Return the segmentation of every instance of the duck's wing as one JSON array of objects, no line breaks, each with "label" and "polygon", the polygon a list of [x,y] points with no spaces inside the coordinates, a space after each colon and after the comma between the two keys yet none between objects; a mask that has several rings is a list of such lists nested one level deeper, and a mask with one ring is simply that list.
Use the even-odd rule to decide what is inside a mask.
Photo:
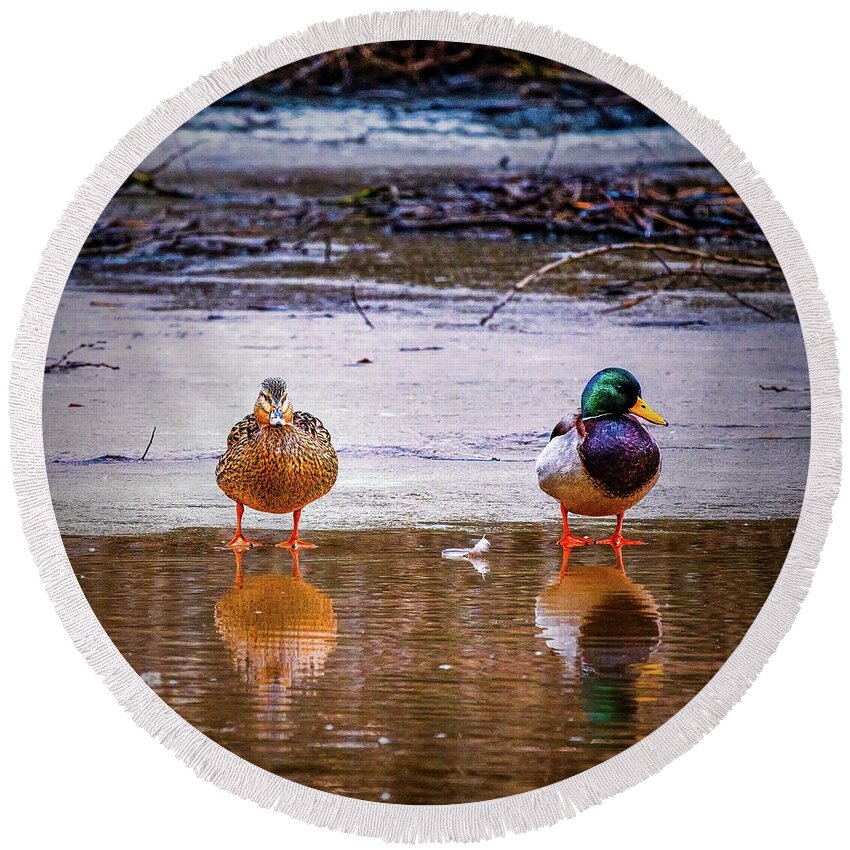
[{"label": "duck's wing", "polygon": [[227,448],[243,441],[252,439],[258,435],[260,431],[260,426],[256,419],[255,415],[252,413],[247,415],[233,426],[230,431],[227,438]]},{"label": "duck's wing", "polygon": [[331,444],[331,436],[329,432],[318,418],[304,411],[295,411],[293,415],[293,424],[295,427],[327,444]]},{"label": "duck's wing", "polygon": [[549,438],[550,442],[557,437],[564,436],[574,429],[578,428],[581,436],[584,436],[580,412],[566,416],[556,424]]}]

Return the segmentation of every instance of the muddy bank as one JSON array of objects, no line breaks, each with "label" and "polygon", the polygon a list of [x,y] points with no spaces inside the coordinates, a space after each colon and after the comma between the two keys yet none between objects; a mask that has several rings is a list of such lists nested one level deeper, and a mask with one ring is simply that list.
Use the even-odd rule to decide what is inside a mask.
[{"label": "muddy bank", "polygon": [[214,108],[250,109],[268,113],[283,102],[301,98],[330,105],[355,102],[389,104],[398,110],[443,111],[455,105],[474,111],[509,132],[527,128],[541,134],[592,127],[615,129],[642,127],[660,123],[658,116],[619,90],[588,74],[542,57],[498,47],[438,41],[395,41],[386,43],[359,45],[323,53],[286,65],[260,77],[222,98]]},{"label": "muddy bank", "polygon": [[[468,124],[444,126],[434,116],[396,137],[376,132],[373,142],[323,138],[336,126],[362,126],[368,119],[359,113],[317,108],[304,120],[304,139],[272,138],[255,128],[241,134],[231,127],[181,130],[140,166],[108,206],[87,241],[69,280],[69,287],[94,291],[169,294],[172,307],[283,308],[308,297],[323,281],[336,281],[339,287],[383,285],[383,297],[419,297],[414,287],[501,289],[565,253],[612,241],[665,242],[762,264],[749,267],[653,253],[613,253],[545,277],[536,286],[540,290],[609,300],[612,309],[634,297],[691,290],[733,299],[750,293],[779,295],[788,291],[756,222],[719,174],[692,151],[680,159],[674,150],[682,138],[668,127],[590,135],[598,153],[583,167],[574,147],[589,140],[579,132],[552,139],[509,140],[494,131],[471,136]],[[294,114],[279,119],[289,135],[299,124]],[[533,145],[527,158],[500,145]],[[760,313],[744,296],[737,298],[739,310]],[[767,317],[790,318],[787,308]]]}]

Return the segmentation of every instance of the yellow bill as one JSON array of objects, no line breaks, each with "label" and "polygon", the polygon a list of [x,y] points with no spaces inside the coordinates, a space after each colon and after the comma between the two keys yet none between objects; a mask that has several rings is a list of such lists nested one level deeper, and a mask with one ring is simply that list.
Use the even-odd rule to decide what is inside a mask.
[{"label": "yellow bill", "polygon": [[647,402],[639,396],[636,402],[628,411],[644,419],[649,422],[667,427],[668,423],[664,417],[651,408]]}]

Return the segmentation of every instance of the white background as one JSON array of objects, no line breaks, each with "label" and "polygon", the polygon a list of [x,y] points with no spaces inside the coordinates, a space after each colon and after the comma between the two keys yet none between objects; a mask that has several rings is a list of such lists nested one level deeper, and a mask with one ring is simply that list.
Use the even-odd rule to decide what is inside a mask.
[{"label": "white background", "polygon": [[[544,3],[537,0],[343,2],[184,2],[153,0],[136,4],[81,2],[17,4],[2,26],[2,159],[0,165],[3,262],[0,313],[3,385],[8,386],[8,361],[23,299],[45,242],[74,191],[117,140],[160,101],[238,53],[309,25],[343,15],[413,6],[508,14],[565,30],[643,67],[724,126],[754,162],[799,229],[820,275],[838,329],[845,366],[850,328],[848,205],[846,30],[833,3],[811,2],[788,9],[777,4],[653,2]],[[0,497],[6,522],[0,593],[2,713],[2,827],[8,847],[38,847],[67,842],[90,848],[281,846],[379,847],[378,840],[342,836],[293,821],[203,783],[168,751],[135,726],[75,650],[51,608],[21,534],[6,450],[0,454]],[[808,598],[792,630],[744,700],[704,741],[655,777],[568,822],[538,832],[497,840],[500,849],[572,846],[654,848],[837,846],[841,842],[848,769],[848,557],[842,545],[849,499],[845,496]],[[9,445],[6,415],[0,419],[4,445]]]}]

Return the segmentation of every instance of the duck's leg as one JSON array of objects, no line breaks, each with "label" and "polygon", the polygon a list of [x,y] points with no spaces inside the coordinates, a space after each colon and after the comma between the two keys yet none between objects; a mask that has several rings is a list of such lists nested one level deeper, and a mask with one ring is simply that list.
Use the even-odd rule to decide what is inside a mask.
[{"label": "duck's leg", "polygon": [[236,502],[236,529],[234,537],[226,544],[229,548],[236,550],[244,550],[261,544],[258,542],[245,537],[242,532],[242,518],[244,511],[244,507],[242,503]]},{"label": "duck's leg", "polygon": [[568,520],[568,512],[564,504],[560,503],[561,512],[563,524],[563,534],[558,543],[563,547],[568,547],[580,545],[586,545],[594,542],[588,538],[579,537],[572,534],[569,527]]},{"label": "duck's leg", "polygon": [[299,563],[299,554],[297,549],[293,547],[290,551],[292,559],[292,578],[295,580],[301,580],[302,576]]},{"label": "duck's leg", "polygon": [[622,529],[624,518],[624,513],[617,514],[617,524],[616,529],[613,535],[607,538],[596,541],[597,544],[606,544],[618,548],[627,545],[644,545],[644,541],[629,539],[623,537],[622,533]]},{"label": "duck's leg", "polygon": [[562,561],[559,574],[559,582],[563,580],[568,573],[569,569],[569,560],[572,547],[570,546],[563,546]]},{"label": "duck's leg", "polygon": [[244,580],[242,566],[242,558],[244,553],[243,549],[233,549],[236,561],[236,572],[234,582],[235,588],[238,590],[242,590],[244,585]]},{"label": "duck's leg", "polygon": [[316,544],[302,540],[298,536],[298,530],[301,514],[301,508],[293,512],[293,529],[290,538],[280,543],[276,544],[277,547],[291,549],[295,550],[307,548],[315,548]]}]

